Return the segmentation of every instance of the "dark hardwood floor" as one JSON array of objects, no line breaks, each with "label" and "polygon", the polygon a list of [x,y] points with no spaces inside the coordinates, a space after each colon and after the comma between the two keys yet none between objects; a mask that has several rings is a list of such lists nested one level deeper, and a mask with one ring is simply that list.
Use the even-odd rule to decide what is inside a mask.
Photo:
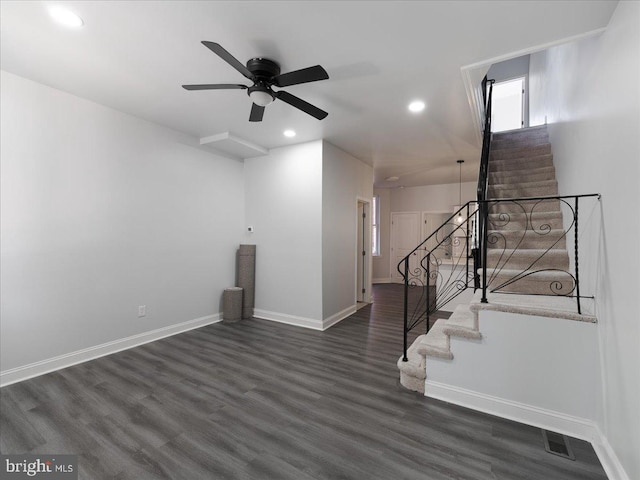
[{"label": "dark hardwood floor", "polygon": [[571,439],[576,462],[545,453],[542,436],[538,429],[427,398],[399,387],[396,362],[401,353],[401,298],[395,285],[376,285],[374,291],[375,304],[363,308],[324,333],[261,320],[220,323],[174,336],[0,389],[1,420],[0,445],[1,453],[78,454],[80,479],[177,479],[181,480],[218,479],[357,479],[582,480],[606,478],[590,444]]}]

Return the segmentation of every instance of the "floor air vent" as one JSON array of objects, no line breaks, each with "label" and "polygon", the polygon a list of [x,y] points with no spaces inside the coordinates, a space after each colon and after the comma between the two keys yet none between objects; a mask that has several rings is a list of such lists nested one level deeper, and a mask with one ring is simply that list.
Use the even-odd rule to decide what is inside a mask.
[{"label": "floor air vent", "polygon": [[542,430],[545,446],[545,450],[550,453],[556,455],[575,461],[575,457],[570,446],[568,438],[564,435],[550,431]]}]

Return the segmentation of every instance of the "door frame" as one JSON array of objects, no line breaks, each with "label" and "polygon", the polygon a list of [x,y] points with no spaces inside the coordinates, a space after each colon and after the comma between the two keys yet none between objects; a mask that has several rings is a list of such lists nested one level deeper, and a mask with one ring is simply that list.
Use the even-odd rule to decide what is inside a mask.
[{"label": "door frame", "polygon": [[[356,219],[356,229],[354,242],[355,246],[355,266],[354,289],[354,305],[360,301],[368,303],[371,303],[372,276],[372,245],[371,241],[372,221],[371,211],[372,199],[359,196],[357,196],[355,213]],[[364,294],[358,291],[358,285],[359,275],[363,280]],[[365,215],[365,222],[359,214],[359,205],[363,204],[363,211]],[[362,236],[363,245],[358,244],[359,231],[363,229]],[[364,244],[365,255],[363,257],[362,253]],[[364,273],[359,269],[364,268]],[[361,264],[359,260],[363,260]]]}]

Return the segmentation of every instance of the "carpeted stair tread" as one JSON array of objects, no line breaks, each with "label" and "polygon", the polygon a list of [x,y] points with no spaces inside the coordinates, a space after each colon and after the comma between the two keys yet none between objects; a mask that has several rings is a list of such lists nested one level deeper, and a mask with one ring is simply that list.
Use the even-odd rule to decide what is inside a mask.
[{"label": "carpeted stair tread", "polygon": [[545,268],[555,268],[567,271],[569,268],[569,257],[566,249],[519,249],[515,250],[511,249],[487,249],[487,264],[488,268],[493,269],[497,267],[524,270],[530,268],[538,269]]},{"label": "carpeted stair tread", "polygon": [[406,388],[413,391],[424,393],[424,386],[426,375],[426,363],[425,356],[418,354],[417,349],[421,340],[427,335],[419,335],[407,350],[407,357],[408,361],[404,363],[402,355],[398,360],[397,365],[400,372],[400,383]]},{"label": "carpeted stair tread", "polygon": [[542,136],[526,137],[514,139],[493,139],[491,143],[491,147],[492,151],[499,150],[514,148],[531,147],[542,145],[549,143],[548,135],[540,135]]},{"label": "carpeted stair tread", "polygon": [[510,230],[489,230],[488,235],[489,241],[488,248],[529,249],[566,249],[566,244],[565,231],[561,229],[553,229],[545,232]]},{"label": "carpeted stair tread", "polygon": [[443,319],[438,319],[426,335],[421,339],[417,348],[417,353],[421,355],[441,358],[446,359],[453,359],[453,356],[450,350],[450,337],[444,333],[444,329],[445,323]]},{"label": "carpeted stair tread", "polygon": [[525,136],[540,135],[547,135],[547,125],[537,125],[524,128],[519,128],[493,133],[494,137],[503,138],[508,138]]},{"label": "carpeted stair tread", "polygon": [[547,213],[556,212],[560,212],[560,200],[554,199],[546,199],[544,200],[524,200],[516,202],[510,202],[510,201],[491,203],[489,205],[489,215],[495,214],[508,213],[509,215],[518,214]]},{"label": "carpeted stair tread", "polygon": [[481,339],[481,334],[478,328],[477,321],[477,317],[474,313],[470,311],[468,305],[458,305],[449,319],[446,319],[443,331],[446,335],[466,338],[471,339]]},{"label": "carpeted stair tread", "polygon": [[558,196],[558,189],[556,181],[553,182],[536,182],[507,185],[503,184],[489,187],[489,198],[496,199],[540,197],[551,196]]},{"label": "carpeted stair tread", "polygon": [[538,168],[529,168],[517,170],[506,170],[489,173],[489,181],[491,185],[516,183],[520,182],[524,179],[528,182],[532,182],[552,180],[556,179],[555,167],[551,166],[546,166]]},{"label": "carpeted stair tread", "polygon": [[563,229],[563,224],[562,213],[559,211],[553,211],[551,212],[535,212],[530,215],[523,213],[504,213],[500,214],[496,213],[489,214],[488,219],[489,229],[496,230],[534,230],[541,231],[549,228],[554,229]]},{"label": "carpeted stair tread", "polygon": [[573,278],[568,273],[558,270],[549,270],[526,272],[526,274],[520,269],[501,269],[500,271],[491,273],[488,290],[493,293],[516,293],[545,296],[564,296],[573,294],[575,285]]},{"label": "carpeted stair tread", "polygon": [[509,158],[500,160],[492,159],[489,163],[489,174],[494,173],[518,170],[521,175],[523,170],[545,168],[553,166],[553,158],[552,154],[533,154],[518,158]]},{"label": "carpeted stair tread", "polygon": [[525,158],[551,154],[551,146],[548,142],[543,144],[530,147],[523,147],[507,148],[494,150],[492,149],[490,158],[497,161],[507,159],[507,160]]},{"label": "carpeted stair tread", "polygon": [[525,181],[501,183],[496,183],[490,185],[489,189],[494,191],[501,190],[524,189],[528,188],[549,187],[557,187],[557,182],[554,178],[554,180],[534,181]]},{"label": "carpeted stair tread", "polygon": [[563,296],[540,296],[509,294],[487,293],[487,297],[488,303],[481,303],[481,292],[479,289],[474,296],[469,308],[473,312],[479,312],[483,310],[497,311],[520,314],[587,322],[590,323],[596,323],[596,317],[590,314],[577,314],[576,299]]}]

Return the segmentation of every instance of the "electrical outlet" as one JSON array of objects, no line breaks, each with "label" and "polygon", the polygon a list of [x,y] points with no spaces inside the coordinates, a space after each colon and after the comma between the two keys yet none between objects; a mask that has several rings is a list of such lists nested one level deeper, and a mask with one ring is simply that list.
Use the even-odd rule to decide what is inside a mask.
[{"label": "electrical outlet", "polygon": [[146,305],[142,305],[138,306],[138,317],[145,317],[146,315]]}]

